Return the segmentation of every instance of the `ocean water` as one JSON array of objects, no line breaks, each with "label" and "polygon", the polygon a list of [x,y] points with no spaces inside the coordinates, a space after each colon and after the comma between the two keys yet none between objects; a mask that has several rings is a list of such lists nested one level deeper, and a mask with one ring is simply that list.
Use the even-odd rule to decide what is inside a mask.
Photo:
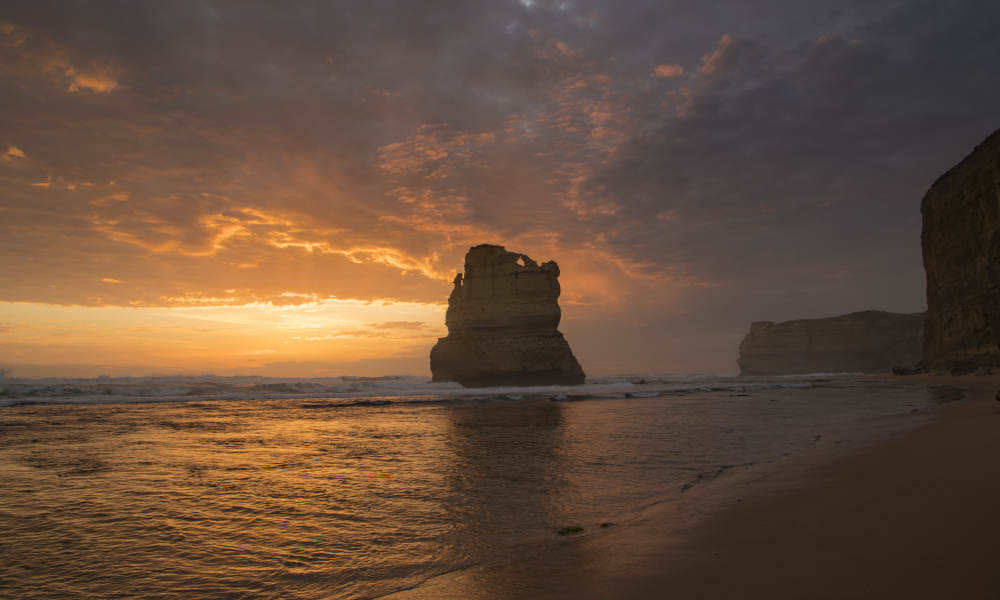
[{"label": "ocean water", "polygon": [[846,376],[774,377],[592,377],[585,386],[469,389],[413,377],[292,379],[203,377],[0,380],[0,596],[7,598],[273,598],[277,599],[376,598],[463,567],[496,565],[544,552],[565,541],[556,531],[572,524],[599,535],[601,523],[626,523],[635,513],[735,467],[762,464],[805,449],[818,440],[876,424],[887,430],[912,426],[913,414],[957,397],[953,389],[882,383]]}]

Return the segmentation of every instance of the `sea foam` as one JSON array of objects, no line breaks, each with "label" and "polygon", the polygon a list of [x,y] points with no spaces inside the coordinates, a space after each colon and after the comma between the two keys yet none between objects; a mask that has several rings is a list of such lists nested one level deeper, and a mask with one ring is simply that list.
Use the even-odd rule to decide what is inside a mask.
[{"label": "sea foam", "polygon": [[766,389],[810,387],[814,381],[809,378],[706,376],[626,376],[590,377],[584,385],[558,386],[468,388],[452,382],[433,382],[424,376],[413,376],[289,378],[202,375],[196,376],[65,378],[26,379],[22,378],[0,379],[0,406],[30,403],[102,403],[309,398],[336,400],[351,404],[357,398],[382,398],[390,402],[414,402],[447,399],[487,399],[508,400],[545,397],[558,401],[571,401],[592,398],[641,398],[683,393],[730,391],[734,393]]}]

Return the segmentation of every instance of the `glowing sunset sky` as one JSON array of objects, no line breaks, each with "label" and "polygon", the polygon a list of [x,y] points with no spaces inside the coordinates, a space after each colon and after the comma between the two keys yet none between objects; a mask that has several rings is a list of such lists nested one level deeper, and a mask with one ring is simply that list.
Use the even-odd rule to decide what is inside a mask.
[{"label": "glowing sunset sky", "polygon": [[427,352],[444,330],[444,304],[468,246],[493,242],[561,265],[563,330],[587,372],[736,372],[737,343],[753,321],[825,316],[872,308],[909,313],[925,309],[918,202],[928,185],[1000,124],[1000,3],[988,1],[541,2],[305,2],[288,5],[242,2],[33,2],[4,1],[0,21],[0,365],[21,376],[176,373],[303,375],[428,373]]}]

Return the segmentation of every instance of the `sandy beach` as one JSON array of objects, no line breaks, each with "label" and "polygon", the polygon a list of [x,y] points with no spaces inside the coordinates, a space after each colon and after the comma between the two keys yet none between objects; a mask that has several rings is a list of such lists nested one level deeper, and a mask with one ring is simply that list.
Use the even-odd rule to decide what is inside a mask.
[{"label": "sandy beach", "polygon": [[650,507],[638,520],[572,539],[556,551],[499,568],[468,570],[441,577],[391,597],[401,600],[445,598],[1000,598],[1000,543],[996,542],[1000,527],[1000,467],[994,459],[1000,452],[1000,404],[994,400],[1000,377],[918,377],[888,378],[895,382],[954,386],[965,390],[966,400],[942,406],[927,423],[877,444],[859,449],[848,439],[825,441],[810,452],[768,465],[732,472],[691,490],[680,501]]}]

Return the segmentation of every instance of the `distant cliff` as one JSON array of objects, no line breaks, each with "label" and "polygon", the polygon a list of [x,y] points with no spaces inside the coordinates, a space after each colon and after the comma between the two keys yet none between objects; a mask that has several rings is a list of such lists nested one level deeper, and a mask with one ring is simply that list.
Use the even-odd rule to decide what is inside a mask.
[{"label": "distant cliff", "polygon": [[888,372],[895,366],[912,366],[921,359],[922,335],[925,313],[901,314],[878,311],[862,311],[829,318],[795,320],[778,323],[767,321],[754,322],[739,346],[739,364],[742,375],[772,375],[829,372]]},{"label": "distant cliff", "polygon": [[925,361],[930,369],[973,369],[977,366],[1000,366],[1000,229],[1000,129],[975,148],[972,153],[938,179],[923,198],[921,209],[923,220],[922,240],[923,260],[926,272],[928,312],[924,344]]},{"label": "distant cliff", "polygon": [[430,362],[434,381],[454,381],[469,386],[582,384],[586,376],[558,328],[561,313],[557,300],[560,294],[558,265],[553,260],[539,265],[526,255],[507,251],[504,247],[484,244],[470,248],[465,258],[465,272],[456,276],[446,315],[449,336],[440,339],[431,351]]}]

